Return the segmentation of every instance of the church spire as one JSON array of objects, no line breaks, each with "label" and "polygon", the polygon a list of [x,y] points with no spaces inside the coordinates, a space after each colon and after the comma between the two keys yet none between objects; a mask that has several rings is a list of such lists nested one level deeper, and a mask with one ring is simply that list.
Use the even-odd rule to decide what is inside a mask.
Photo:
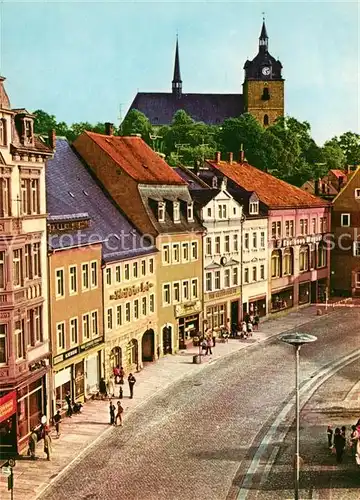
[{"label": "church spire", "polygon": [[172,84],[172,92],[176,97],[180,98],[182,93],[182,83],[180,71],[179,50],[178,42],[178,38],[177,36],[176,43],[175,59],[174,68],[174,72]]},{"label": "church spire", "polygon": [[261,32],[259,39],[259,50],[266,51],[268,51],[268,37],[265,23],[265,19],[263,16],[263,22]]}]

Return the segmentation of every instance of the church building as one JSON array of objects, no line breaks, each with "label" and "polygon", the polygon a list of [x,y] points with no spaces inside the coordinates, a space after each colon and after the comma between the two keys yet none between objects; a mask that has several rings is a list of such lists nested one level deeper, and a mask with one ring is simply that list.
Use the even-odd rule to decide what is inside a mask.
[{"label": "church building", "polygon": [[183,92],[180,68],[179,45],[177,39],[176,44],[174,70],[172,85],[172,92],[165,93],[161,92],[138,92],[130,107],[129,111],[135,109],[145,114],[153,126],[171,125],[174,114],[181,109],[185,111],[196,121],[200,121],[210,125],[217,125],[222,123],[225,119],[237,117],[244,113],[249,112],[257,118],[263,126],[267,126],[273,123],[277,117],[284,115],[284,80],[282,76],[282,64],[271,55],[268,50],[268,36],[264,20],[259,40],[258,53],[253,60],[247,60],[244,66],[245,74],[243,86],[243,93],[229,94],[223,94],[187,93]]}]

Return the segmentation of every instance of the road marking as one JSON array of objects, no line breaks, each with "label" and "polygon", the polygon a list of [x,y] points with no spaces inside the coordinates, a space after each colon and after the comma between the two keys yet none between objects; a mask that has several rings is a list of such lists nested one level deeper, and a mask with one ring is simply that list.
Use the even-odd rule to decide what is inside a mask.
[{"label": "road marking", "polygon": [[[294,408],[293,397],[291,399],[280,412],[259,446],[254,456],[237,497],[237,500],[246,500],[248,493],[251,488],[253,475],[259,468],[261,460],[268,446],[276,440],[274,438],[278,428],[282,423],[284,430],[280,433],[281,443],[291,426],[291,424],[284,425],[286,418]],[[328,366],[321,370],[304,384],[300,389],[300,395],[307,395],[301,400],[300,411],[307,402],[321,385],[338,371],[350,364],[360,357],[360,348],[352,353],[332,363]],[[278,435],[276,441],[280,440]]]},{"label": "road marking", "polygon": [[263,486],[267,480],[270,472],[275,462],[278,453],[280,449],[280,446],[275,446],[266,465],[264,469],[264,472],[261,478],[260,485],[261,486]]},{"label": "road marking", "polygon": [[313,488],[311,495],[311,499],[314,500],[319,500],[320,496],[318,491],[314,489]]}]

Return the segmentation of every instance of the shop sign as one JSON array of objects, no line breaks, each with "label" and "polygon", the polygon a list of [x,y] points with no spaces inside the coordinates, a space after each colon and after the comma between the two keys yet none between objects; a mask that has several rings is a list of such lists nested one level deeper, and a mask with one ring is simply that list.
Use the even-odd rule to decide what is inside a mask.
[{"label": "shop sign", "polygon": [[104,337],[98,337],[100,338],[93,339],[93,340],[81,345],[79,348],[79,351],[82,352],[86,351],[102,343],[104,339],[102,338]]},{"label": "shop sign", "polygon": [[233,288],[228,288],[221,290],[205,294],[205,299],[210,300],[218,299],[219,298],[223,298],[232,295],[239,295],[240,293],[240,287],[231,287]]},{"label": "shop sign", "polygon": [[62,354],[58,355],[53,358],[53,363],[54,365],[71,358],[75,356],[80,353],[84,352],[102,343],[103,341],[103,337],[99,337],[79,346],[75,347],[72,349]]},{"label": "shop sign", "polygon": [[135,285],[127,287],[117,290],[112,294],[110,296],[110,300],[117,300],[134,296],[142,292],[147,292],[151,288],[154,286],[152,282],[143,282],[138,285]]},{"label": "shop sign", "polygon": [[298,238],[285,239],[281,240],[277,240],[275,246],[278,248],[282,247],[286,247],[300,245],[304,245],[306,244],[319,242],[323,239],[321,235],[318,235],[314,236],[306,236]]},{"label": "shop sign", "polygon": [[175,306],[175,316],[181,316],[193,314],[199,312],[201,312],[202,308],[201,302],[199,299],[198,301],[194,301],[178,305]]},{"label": "shop sign", "polygon": [[13,391],[0,398],[0,423],[12,416],[16,411],[17,403],[16,391]]},{"label": "shop sign", "polygon": [[46,360],[44,359],[33,363],[29,365],[29,371],[33,371],[46,367]]}]

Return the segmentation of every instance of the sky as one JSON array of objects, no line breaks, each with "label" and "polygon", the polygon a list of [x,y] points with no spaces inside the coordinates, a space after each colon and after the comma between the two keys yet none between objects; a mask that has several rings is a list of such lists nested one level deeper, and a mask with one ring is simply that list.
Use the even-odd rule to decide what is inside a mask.
[{"label": "sky", "polygon": [[119,124],[120,117],[125,115],[137,91],[171,91],[176,32],[179,38],[181,74],[184,92],[242,93],[243,66],[246,59],[255,57],[264,11],[269,39],[269,52],[282,62],[285,81],[285,114],[310,122],[313,136],[319,144],[348,130],[360,132],[359,86],[360,80],[359,5],[357,1],[320,2],[220,1],[118,1],[88,2],[78,1],[44,2],[2,0],[0,27],[0,74],[6,78],[5,86],[13,107],[24,107],[30,111],[41,109],[68,123],[87,121],[91,123],[110,121]]}]

